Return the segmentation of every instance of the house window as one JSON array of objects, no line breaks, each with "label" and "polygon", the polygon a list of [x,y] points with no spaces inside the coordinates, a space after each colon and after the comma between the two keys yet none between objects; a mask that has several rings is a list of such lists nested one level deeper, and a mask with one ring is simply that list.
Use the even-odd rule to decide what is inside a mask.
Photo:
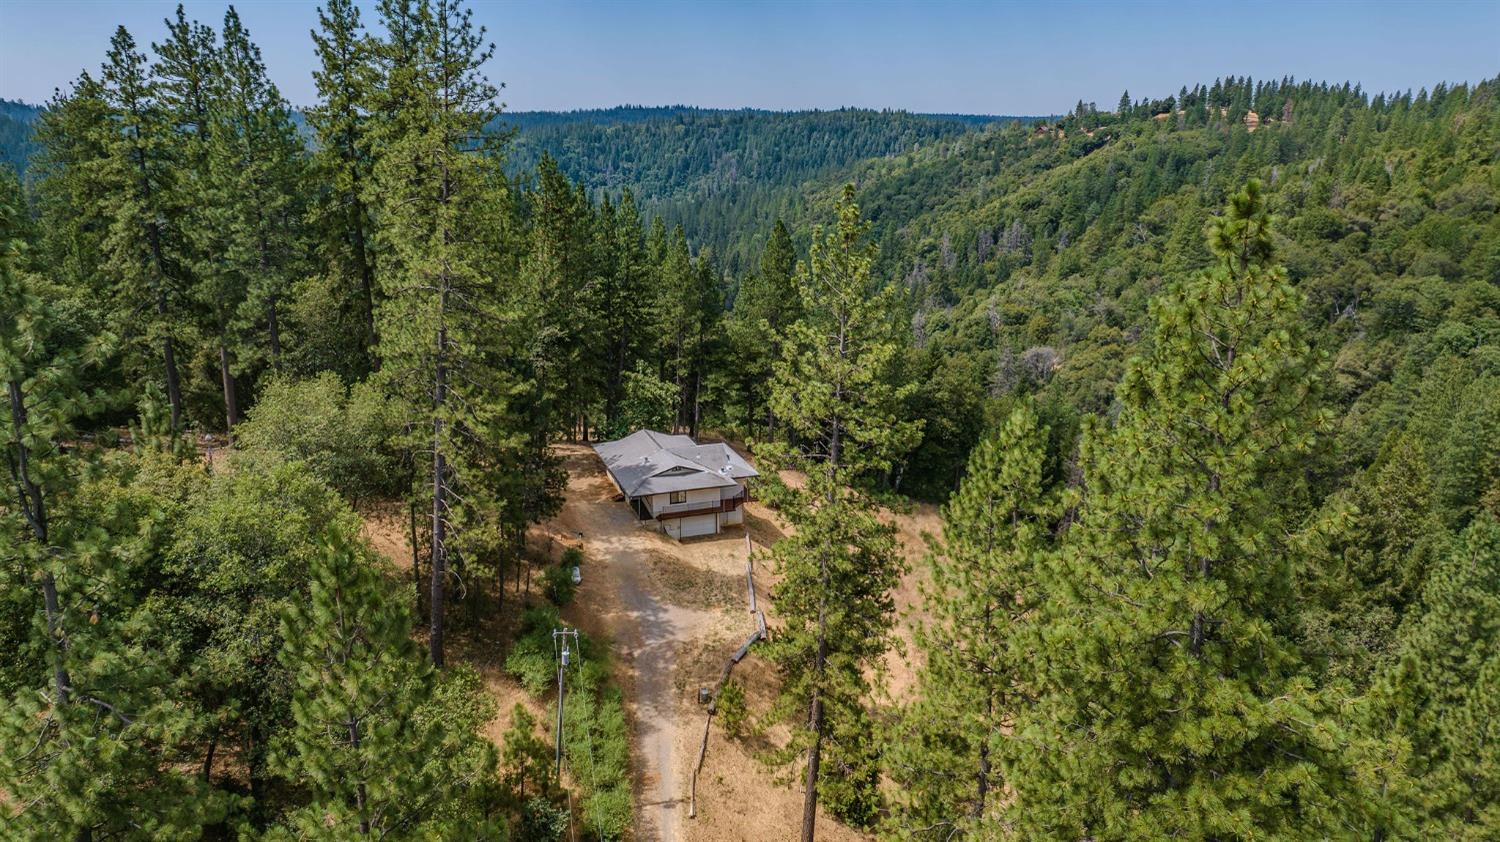
[{"label": "house window", "polygon": [[669,493],[669,504],[687,503],[687,491],[674,491]]}]

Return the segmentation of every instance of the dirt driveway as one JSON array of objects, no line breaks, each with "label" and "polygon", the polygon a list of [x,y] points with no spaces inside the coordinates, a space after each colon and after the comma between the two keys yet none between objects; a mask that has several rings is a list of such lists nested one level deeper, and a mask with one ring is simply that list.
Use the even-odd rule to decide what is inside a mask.
[{"label": "dirt driveway", "polygon": [[583,547],[586,559],[579,596],[564,616],[592,636],[610,641],[634,730],[635,792],[639,808],[638,839],[682,840],[691,770],[685,763],[692,721],[701,729],[701,710],[693,699],[697,691],[677,681],[676,663],[682,652],[736,622],[745,625],[744,594],[733,571],[743,571],[745,556],[743,531],[682,545],[650,529],[651,524],[638,521],[629,506],[613,500],[615,490],[592,451],[584,446],[560,446],[570,476],[563,510],[547,527],[560,543]]},{"label": "dirt driveway", "polygon": [[[795,838],[801,825],[802,787],[757,758],[770,746],[763,739],[729,740],[715,722],[698,788],[698,816],[689,819],[689,786],[704,730],[706,710],[696,702],[698,688],[713,685],[729,656],[756,627],[748,609],[745,579],[747,529],[756,554],[784,535],[773,515],[757,502],[746,505],[746,527],[730,527],[720,536],[680,543],[654,531],[654,522],[639,522],[627,504],[614,500],[615,489],[592,450],[580,444],[557,447],[570,474],[565,503],[559,515],[543,527],[554,556],[567,544],[584,550],[583,584],[564,618],[597,639],[609,641],[631,721],[638,840],[700,840],[714,842]],[[745,687],[753,710],[767,708],[778,679],[772,666],[753,651],[733,673]],[[868,838],[824,816],[819,819],[819,839],[852,840]],[[756,580],[761,609],[767,609],[771,575],[758,562]]]}]

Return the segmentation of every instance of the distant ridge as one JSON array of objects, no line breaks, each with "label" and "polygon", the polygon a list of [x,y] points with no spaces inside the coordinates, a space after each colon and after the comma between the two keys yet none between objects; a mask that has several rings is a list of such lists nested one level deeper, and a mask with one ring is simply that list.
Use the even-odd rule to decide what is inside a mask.
[{"label": "distant ridge", "polygon": [[900,114],[977,126],[1005,122],[1029,122],[1052,119],[1051,115],[999,115],[956,113],[933,113],[913,112],[902,109],[878,109],[851,107],[828,109],[806,109],[780,110],[749,107],[739,108],[716,108],[682,105],[650,106],[626,104],[605,108],[550,110],[506,111],[500,116],[499,121],[520,128],[539,125],[566,124],[590,124],[597,125],[626,124],[686,116],[700,117],[735,115],[747,116],[766,115],[812,115],[845,113]]}]

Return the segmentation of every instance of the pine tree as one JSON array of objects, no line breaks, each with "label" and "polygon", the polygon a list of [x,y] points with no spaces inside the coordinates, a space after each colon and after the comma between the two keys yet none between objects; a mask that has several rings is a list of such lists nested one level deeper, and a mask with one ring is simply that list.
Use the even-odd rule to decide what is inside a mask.
[{"label": "pine tree", "polygon": [[1500,828],[1500,776],[1492,762],[1497,754],[1493,713],[1500,705],[1500,685],[1493,680],[1500,666],[1500,524],[1485,514],[1473,522],[1450,552],[1433,566],[1421,596],[1421,611],[1400,631],[1397,662],[1379,678],[1370,696],[1377,714],[1371,725],[1373,733],[1402,740],[1409,750],[1405,774],[1389,794],[1397,809],[1388,829],[1392,838],[1490,839]]},{"label": "pine tree", "polygon": [[502,504],[495,496],[504,457],[517,445],[504,405],[515,386],[494,346],[502,343],[505,298],[498,259],[505,227],[504,178],[481,130],[492,117],[495,91],[479,70],[492,50],[482,45],[483,33],[455,1],[409,3],[387,0],[378,7],[390,38],[381,44],[388,107],[395,109],[380,125],[374,187],[378,198],[384,300],[378,303],[382,378],[410,409],[414,451],[429,453],[432,524],[430,654],[435,664],[443,665],[445,610],[450,567],[466,534],[479,542],[495,535]]},{"label": "pine tree", "polygon": [[[158,346],[173,431],[183,429],[183,396],[177,354],[181,342],[177,335],[190,321],[185,303],[190,290],[184,268],[185,244],[181,229],[183,211],[178,183],[180,165],[156,82],[149,74],[146,59],[123,26],[113,35],[107,61],[101,71],[102,92],[110,117],[95,127],[109,153],[103,164],[107,186],[104,213],[108,226],[100,271],[110,280],[114,312],[128,321],[124,334],[136,346]],[[155,318],[135,316],[150,309]]]},{"label": "pine tree", "polygon": [[552,429],[575,436],[602,388],[602,370],[597,361],[604,357],[601,329],[604,315],[601,283],[595,275],[590,209],[549,156],[544,156],[538,166],[538,189],[531,194],[531,231],[529,251],[522,274],[538,309],[533,327],[533,352],[541,393],[552,408]]},{"label": "pine tree", "polygon": [[603,334],[608,344],[607,369],[604,378],[605,426],[613,434],[629,434],[620,421],[621,404],[625,401],[630,373],[655,337],[651,334],[647,311],[651,296],[650,265],[639,214],[633,194],[626,189],[605,235],[609,239],[611,264],[608,268],[603,299]]},{"label": "pine tree", "polygon": [[1354,478],[1346,492],[1333,494],[1324,502],[1325,518],[1352,510],[1353,528],[1340,531],[1326,552],[1327,560],[1316,563],[1300,584],[1298,596],[1306,605],[1301,614],[1303,648],[1326,659],[1323,669],[1330,676],[1351,679],[1360,692],[1368,688],[1372,675],[1391,666],[1397,649],[1397,629],[1415,605],[1433,559],[1444,551],[1451,537],[1436,514],[1431,472],[1419,439],[1404,433],[1389,445],[1376,464]]},{"label": "pine tree", "polygon": [[181,210],[180,226],[183,238],[176,267],[179,288],[207,308],[204,331],[217,339],[217,353],[226,431],[238,421],[238,395],[230,366],[228,316],[244,293],[236,287],[233,273],[222,271],[224,212],[220,206],[223,200],[210,186],[210,153],[215,132],[213,113],[224,73],[212,28],[186,18],[184,7],[179,3],[174,17],[166,20],[168,38],[151,46],[160,59],[151,68],[159,93],[160,106],[176,171],[171,202]]},{"label": "pine tree", "polygon": [[779,218],[775,223],[760,260],[759,271],[747,277],[742,284],[724,328],[734,361],[731,369],[738,385],[748,428],[753,431],[758,420],[763,418],[768,438],[775,433],[774,417],[768,412],[766,391],[774,361],[781,357],[780,338],[786,327],[800,316],[795,276],[796,258],[789,231]]},{"label": "pine tree", "polygon": [[205,195],[210,210],[201,234],[213,244],[200,271],[219,336],[218,354],[226,401],[226,422],[231,428],[238,419],[232,364],[242,368],[258,363],[280,368],[283,360],[282,311],[294,278],[301,270],[303,202],[301,195],[305,171],[302,147],[285,101],[267,76],[260,52],[232,7],[225,15],[219,59],[222,70],[213,89]]},{"label": "pine tree", "polygon": [[711,371],[718,366],[717,361],[722,351],[721,332],[724,293],[719,267],[712,252],[706,249],[699,253],[688,303],[691,319],[691,337],[688,356],[690,395],[690,408],[687,414],[690,437],[696,438],[701,427],[706,385],[709,381]]},{"label": "pine tree", "polygon": [[[372,178],[373,156],[368,112],[375,94],[373,58],[369,36],[363,30],[358,7],[350,0],[329,0],[326,9],[319,9],[319,29],[312,34],[320,65],[314,73],[321,104],[307,110],[307,120],[317,136],[310,166],[323,188],[314,195],[309,217],[317,236],[318,256],[332,300],[339,305],[339,324],[355,326],[359,332],[355,349],[360,357],[370,357],[376,344],[376,258],[373,247],[374,225],[368,200]],[[378,360],[371,358],[358,363],[343,363],[352,375],[378,366]],[[346,354],[330,350],[323,353],[342,361]]]},{"label": "pine tree", "polygon": [[1340,739],[1289,638],[1298,547],[1299,458],[1308,452],[1327,418],[1317,404],[1320,359],[1302,334],[1299,295],[1274,260],[1269,216],[1258,183],[1251,181],[1210,229],[1214,267],[1158,297],[1152,306],[1155,327],[1148,353],[1132,361],[1118,390],[1121,413],[1113,429],[1088,428],[1082,454],[1086,494],[1057,566],[1046,575],[1047,602],[1031,676],[1041,698],[1018,718],[1006,765],[1015,796],[1007,817],[1018,837],[1121,839],[1211,838],[1302,838],[1340,831],[1351,807]]},{"label": "pine tree", "polygon": [[[782,717],[797,717],[787,762],[806,755],[806,786],[802,839],[813,839],[819,796],[825,796],[834,813],[867,824],[877,811],[876,771],[870,761],[872,729],[864,704],[870,689],[867,673],[888,646],[892,589],[902,569],[892,527],[880,519],[862,485],[888,467],[893,456],[912,446],[920,431],[919,423],[898,420],[897,405],[910,388],[895,384],[893,367],[899,357],[892,287],[873,290],[870,273],[873,256],[850,186],[837,207],[838,223],[831,232],[816,231],[810,262],[797,274],[803,318],[788,327],[783,360],[777,364],[771,397],[772,409],[798,438],[800,447],[768,445],[761,452],[771,468],[801,470],[807,477],[803,488],[773,487],[771,493],[796,531],[773,546],[771,556],[780,579],[772,598],[785,627],[773,638],[771,653],[785,675],[776,709]],[[825,746],[835,774],[822,776]]]},{"label": "pine tree", "polygon": [[15,178],[0,174],[0,313],[0,378],[7,394],[0,444],[9,477],[7,498],[0,502],[0,558],[17,565],[36,586],[35,632],[47,666],[7,702],[0,717],[0,787],[7,799],[6,838],[24,840],[115,838],[196,839],[225,813],[226,799],[180,768],[179,744],[194,736],[195,721],[165,689],[170,681],[147,637],[152,622],[124,599],[125,585],[142,574],[136,556],[143,550],[136,534],[108,532],[109,520],[90,511],[96,504],[83,484],[89,449],[76,447],[76,420],[104,403],[82,387],[84,369],[97,363],[109,339],[80,347],[60,329],[62,322],[49,306],[58,291],[27,269],[24,244],[14,238],[17,215],[25,212]]},{"label": "pine tree", "polygon": [[280,658],[295,680],[291,707],[294,724],[272,765],[287,779],[312,791],[312,801],[289,817],[289,835],[298,838],[486,838],[496,829],[461,807],[467,791],[493,779],[496,761],[492,746],[475,754],[469,745],[479,740],[473,732],[451,734],[424,718],[434,698],[436,676],[409,636],[410,619],[369,558],[334,528],[312,569],[308,602],[292,604],[281,626],[286,643]]},{"label": "pine tree", "polygon": [[1002,744],[1008,724],[1036,693],[1022,681],[1034,651],[1028,627],[1045,599],[1035,573],[1049,547],[1059,511],[1045,475],[1047,431],[1028,402],[1016,408],[996,434],[983,440],[970,455],[965,479],[943,510],[944,528],[941,551],[933,556],[931,586],[923,591],[927,623],[918,630],[917,643],[926,658],[918,680],[919,698],[895,717],[893,745],[886,762],[899,785],[892,825],[898,834],[944,839],[972,836],[983,838],[996,832],[1003,807]]},{"label": "pine tree", "polygon": [[106,200],[112,191],[104,170],[109,153],[110,134],[101,130],[111,120],[102,84],[86,71],[77,78],[67,92],[57,91],[38,118],[33,131],[39,152],[27,170],[33,185],[34,207],[41,221],[38,247],[54,279],[72,289],[87,292],[94,314],[108,310],[102,303],[111,292],[98,270],[103,260],[108,221],[105,212]]}]

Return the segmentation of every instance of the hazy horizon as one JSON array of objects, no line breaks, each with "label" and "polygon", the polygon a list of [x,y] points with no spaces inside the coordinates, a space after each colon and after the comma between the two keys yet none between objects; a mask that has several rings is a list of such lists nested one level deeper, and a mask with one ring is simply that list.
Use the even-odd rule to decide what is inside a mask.
[{"label": "hazy horizon", "polygon": [[[1414,90],[1443,82],[1472,82],[1498,74],[1494,33],[1500,30],[1500,3],[1271,3],[1230,7],[1205,3],[986,5],[948,2],[917,5],[843,2],[739,4],[481,2],[472,9],[498,48],[487,69],[509,111],[562,111],[638,105],[786,111],[848,107],[979,115],[1044,115],[1069,110],[1080,99],[1110,110],[1126,88],[1135,98],[1173,95],[1182,86],[1229,75],[1358,83],[1368,92]],[[176,0],[110,3],[93,0],[12,0],[0,5],[0,97],[40,104],[83,71],[98,68],[116,25],[126,25],[144,50],[161,37]],[[315,2],[251,0],[235,4],[284,96],[297,107],[314,103],[312,30],[317,22]],[[218,28],[228,2],[186,2],[187,15]],[[373,2],[360,2],[367,25],[374,22]]]}]

